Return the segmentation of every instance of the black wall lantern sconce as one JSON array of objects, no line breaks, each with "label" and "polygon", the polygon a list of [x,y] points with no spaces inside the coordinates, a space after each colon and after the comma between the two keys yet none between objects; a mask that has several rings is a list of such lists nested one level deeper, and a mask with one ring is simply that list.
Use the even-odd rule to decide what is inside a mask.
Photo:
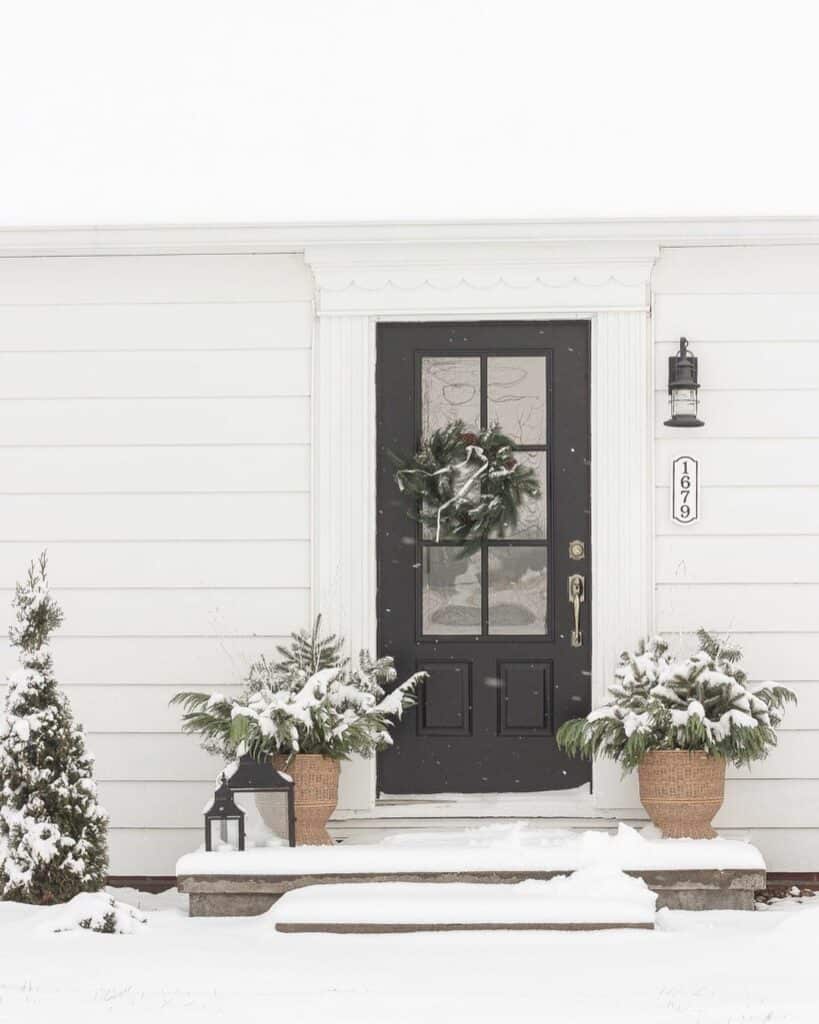
[{"label": "black wall lantern sconce", "polygon": [[671,427],[704,427],[704,422],[698,418],[698,359],[689,352],[687,339],[681,336],[679,352],[668,359],[668,382],[670,418],[665,421],[665,425]]},{"label": "black wall lantern sconce", "polygon": [[[258,761],[251,755],[246,753],[241,756],[237,768],[230,778],[229,787],[232,792],[245,792],[255,794],[257,807],[266,827],[286,840],[290,846],[295,846],[295,828],[294,783],[290,777],[276,770],[268,760]],[[263,799],[259,800],[261,794]]]},{"label": "black wall lantern sconce", "polygon": [[214,795],[213,803],[205,810],[205,848],[207,852],[225,849],[243,851],[245,847],[245,813],[234,801],[231,789],[223,772],[220,779],[220,784]]}]

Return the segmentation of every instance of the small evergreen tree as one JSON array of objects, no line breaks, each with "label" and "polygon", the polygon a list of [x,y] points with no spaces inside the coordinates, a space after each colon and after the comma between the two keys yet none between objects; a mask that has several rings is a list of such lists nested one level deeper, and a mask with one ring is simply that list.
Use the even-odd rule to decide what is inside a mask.
[{"label": "small evergreen tree", "polygon": [[38,904],[63,903],[83,891],[95,891],[103,886],[107,867],[107,817],[97,801],[92,758],[86,750],[82,729],[74,721],[67,697],[58,689],[48,648],[49,636],[62,622],[62,611],[48,591],[46,553],[30,566],[25,584],[17,583],[14,603],[17,623],[8,630],[11,644],[17,648],[21,668],[10,677],[3,722],[0,726],[0,898]]}]

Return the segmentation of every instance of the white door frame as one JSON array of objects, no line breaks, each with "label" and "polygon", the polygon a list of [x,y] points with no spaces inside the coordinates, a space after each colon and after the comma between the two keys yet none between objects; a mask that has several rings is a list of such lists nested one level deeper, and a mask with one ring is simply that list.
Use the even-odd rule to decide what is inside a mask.
[{"label": "white door frame", "polygon": [[[483,243],[331,244],[308,247],[304,255],[315,276],[317,321],[313,352],[312,601],[328,627],[345,637],[351,655],[363,647],[376,649],[375,332],[378,321],[417,320],[590,319],[591,326],[592,570],[593,589],[592,656],[592,701],[603,697],[619,651],[650,631],[653,619],[653,400],[650,313],[650,275],[659,250],[655,243]],[[357,759],[343,764],[339,810],[366,814],[376,808],[375,761]],[[618,768],[603,762],[593,767],[593,807],[610,813],[640,807],[634,780],[621,781]]]}]

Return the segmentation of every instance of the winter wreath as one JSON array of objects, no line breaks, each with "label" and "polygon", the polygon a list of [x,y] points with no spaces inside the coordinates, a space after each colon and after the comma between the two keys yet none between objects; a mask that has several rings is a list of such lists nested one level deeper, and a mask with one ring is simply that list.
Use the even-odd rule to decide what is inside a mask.
[{"label": "winter wreath", "polygon": [[409,460],[395,460],[398,466],[395,479],[401,492],[415,499],[417,506],[416,516],[423,526],[434,531],[435,540],[456,540],[463,543],[465,554],[477,550],[484,539],[491,535],[502,538],[517,525],[519,513],[525,501],[540,498],[541,488],[533,469],[522,464],[516,459],[513,442],[493,424],[477,433],[468,430],[463,421],[457,420],[435,431],[423,440],[417,453]]}]

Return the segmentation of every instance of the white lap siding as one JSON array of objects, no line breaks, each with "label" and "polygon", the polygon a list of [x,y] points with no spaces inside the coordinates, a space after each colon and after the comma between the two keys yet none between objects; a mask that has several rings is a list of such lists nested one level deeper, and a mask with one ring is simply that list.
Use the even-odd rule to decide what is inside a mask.
[{"label": "white lap siding", "polygon": [[[800,696],[799,708],[788,712],[777,750],[750,770],[730,770],[725,807],[715,822],[719,827],[748,830],[774,871],[819,871],[819,246],[770,246],[665,249],[655,271],[656,407],[656,624],[675,644],[701,625],[732,635],[745,649],[752,679],[774,679],[791,685]],[[703,429],[687,431],[665,428],[667,360],[683,334],[699,359]],[[686,527],[673,525],[670,516],[669,476],[672,457],[684,453],[700,459],[701,502],[699,523]]]},{"label": "white lap siding", "polygon": [[[111,871],[116,874],[171,874],[178,854],[199,844],[201,810],[219,766],[178,730],[179,714],[166,703],[178,688],[213,687],[232,693],[253,658],[309,616],[310,542],[309,498],[312,281],[300,255],[8,258],[0,260],[0,609],[8,621],[13,582],[42,547],[49,547],[52,581],[67,616],[53,646],[56,667],[97,756],[102,798],[111,816]],[[721,246],[665,249],[655,269],[653,307],[656,348],[656,625],[676,643],[701,624],[730,633],[745,647],[752,678],[787,681],[800,695],[799,709],[788,713],[778,750],[751,771],[731,771],[719,827],[750,832],[774,870],[819,870],[819,246]],[[703,430],[682,432],[666,429],[666,359],[685,334],[701,363]],[[701,459],[701,522],[688,528],[671,525],[669,465],[677,453]],[[14,668],[13,654],[0,640],[0,674]]]},{"label": "white lap siding", "polygon": [[[212,687],[228,692],[239,685],[250,661],[309,616],[309,457],[312,284],[300,255],[2,259],[0,266],[0,624],[9,621],[13,583],[40,549],[48,547],[52,583],[66,616],[53,645],[56,671],[89,735],[104,803],[111,817],[111,872],[115,874],[172,874],[177,856],[199,844],[201,812],[219,765],[201,752],[195,739],[179,734],[179,711],[166,703],[179,688]],[[0,673],[14,668],[13,652],[0,647]]]}]

